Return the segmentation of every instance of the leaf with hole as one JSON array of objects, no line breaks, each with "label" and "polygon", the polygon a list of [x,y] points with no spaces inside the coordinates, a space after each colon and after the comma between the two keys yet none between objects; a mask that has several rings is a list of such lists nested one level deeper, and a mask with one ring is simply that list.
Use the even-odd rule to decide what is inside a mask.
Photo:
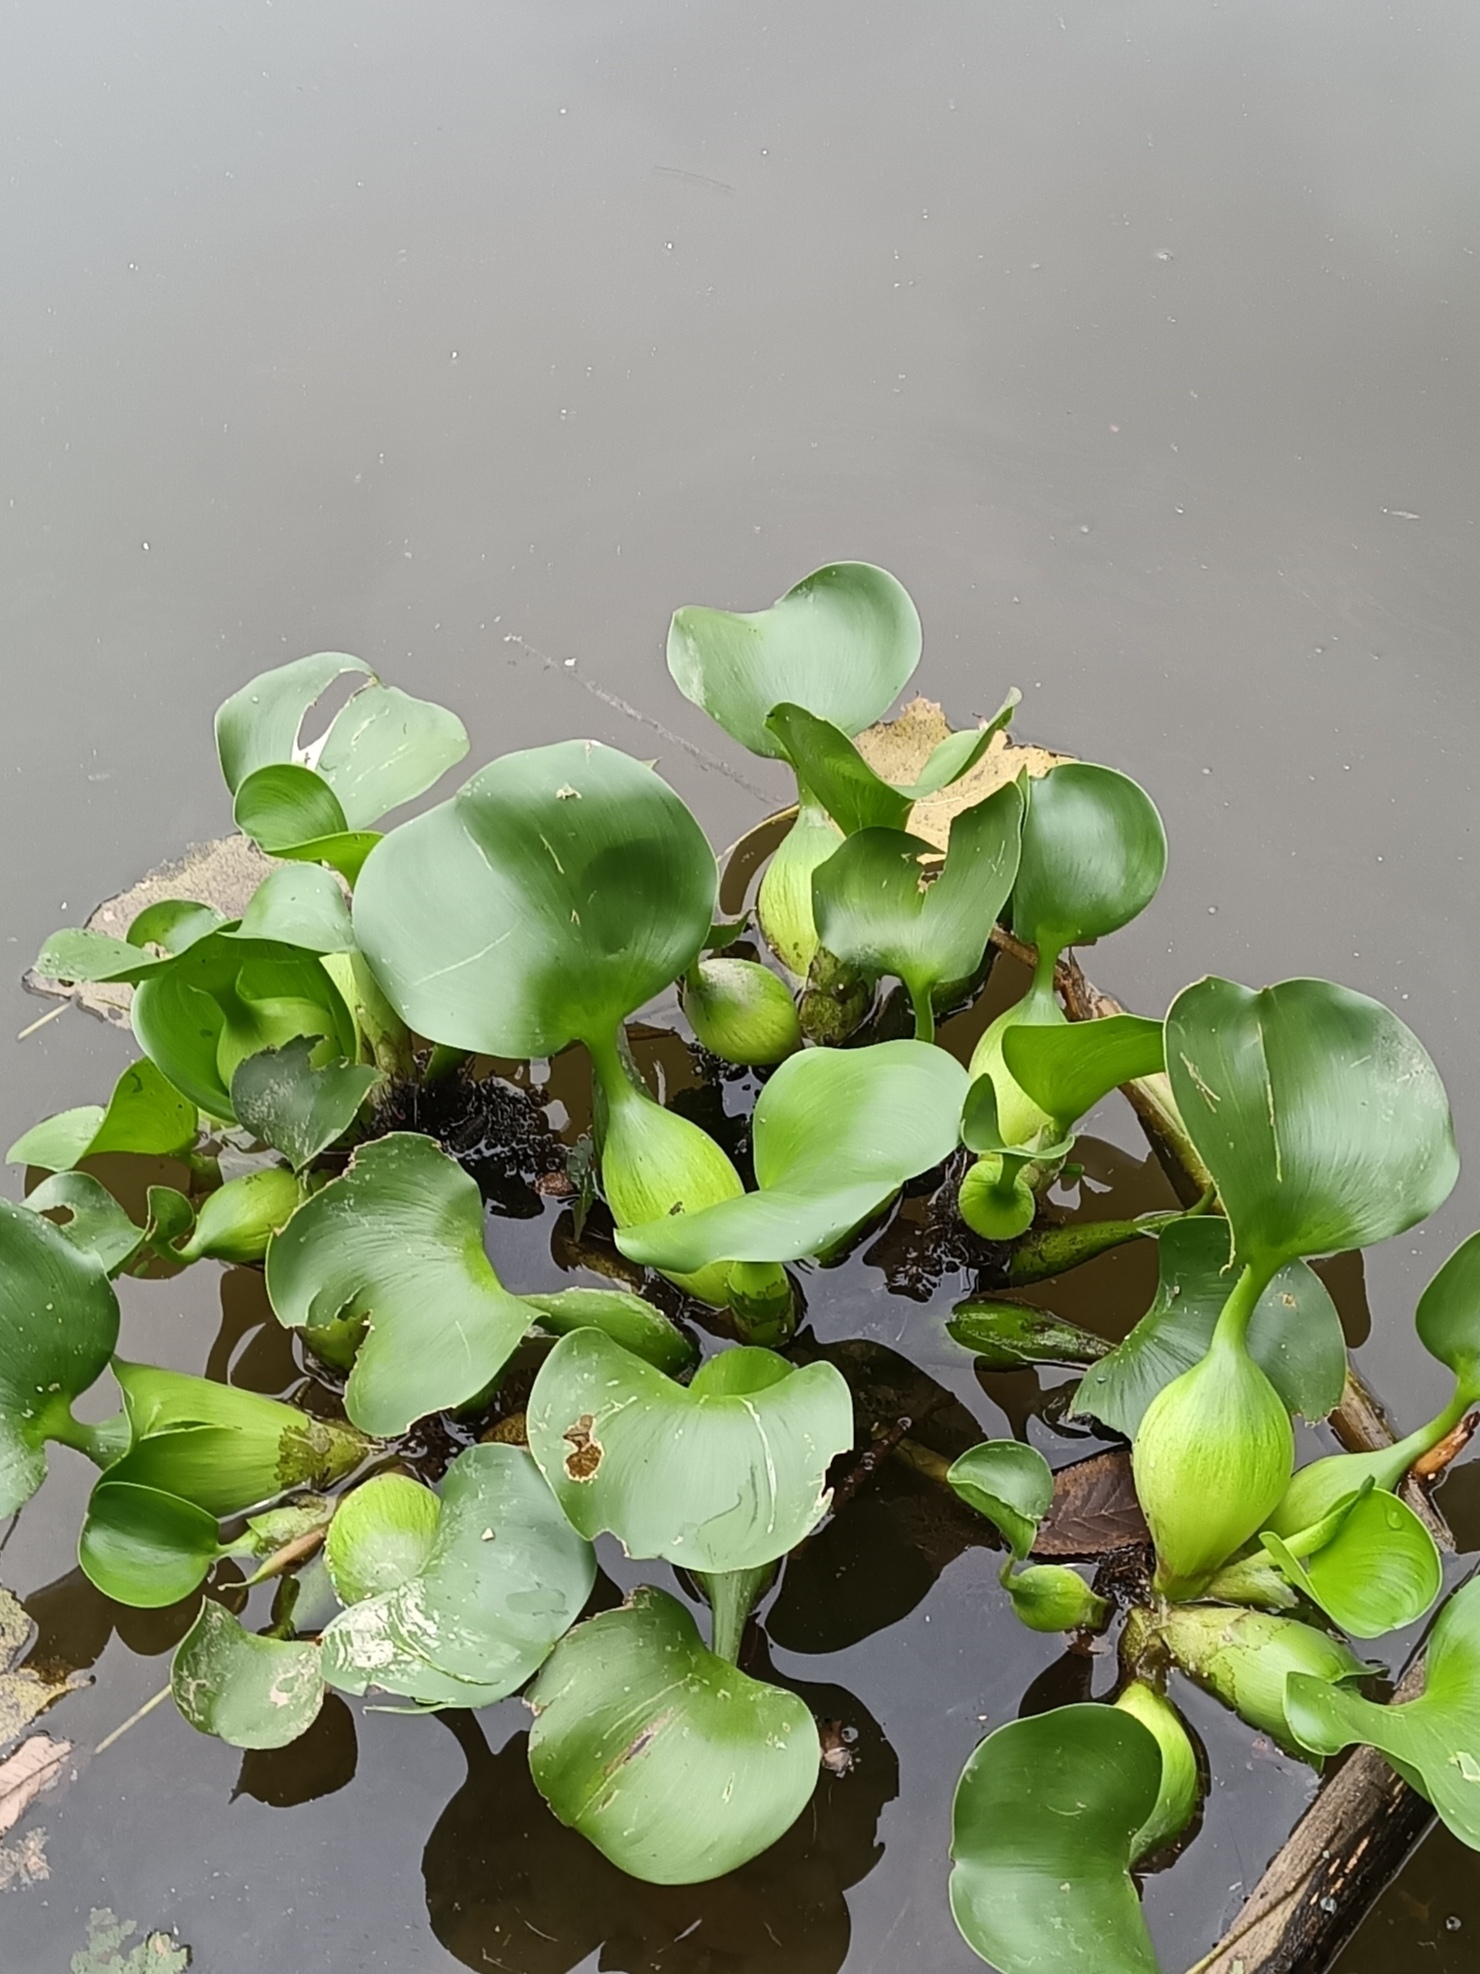
[{"label": "leaf with hole", "polygon": [[484,1205],[474,1180],[431,1141],[415,1133],[395,1133],[358,1148],[346,1173],[309,1199],[269,1244],[266,1265],[267,1292],[280,1322],[289,1327],[325,1327],[345,1317],[372,1317],[344,1392],[346,1410],[357,1427],[380,1436],[400,1435],[419,1417],[467,1402],[491,1385],[529,1327],[526,1306],[502,1287],[483,1247]]},{"label": "leaf with hole", "polygon": [[853,1408],[847,1385],[835,1367],[820,1361],[797,1370],[767,1349],[730,1349],[705,1362],[689,1387],[682,1387],[596,1330],[582,1330],[559,1341],[537,1374],[526,1415],[530,1450],[572,1524],[588,1539],[611,1531],[633,1558],[657,1557],[706,1574],[753,1568],[785,1555],[818,1523],[828,1506],[827,1467],[853,1439]]},{"label": "leaf with hole", "polygon": [[689,1614],[670,1595],[642,1585],[622,1609],[603,1613],[577,1628],[555,1650],[528,1697],[536,1715],[528,1752],[533,1780],[556,1814],[629,1875],[653,1884],[686,1884],[721,1877],[764,1851],[794,1825],[817,1786],[820,1749],[816,1724],[800,1698],[747,1676],[706,1649]]},{"label": "leaf with hole", "polygon": [[1157,1974],[1158,1966],[1130,1873],[1136,1842],[1157,1807],[1163,1759],[1153,1734],[1124,1709],[1082,1703],[1007,1723],[978,1745],[959,1780],[953,1810],[951,1908],[967,1944],[1003,1974]]},{"label": "leaf with hole", "polygon": [[264,1143],[281,1153],[298,1173],[350,1130],[370,1095],[384,1085],[385,1077],[378,1069],[341,1060],[314,1066],[315,1043],[301,1036],[276,1049],[263,1051],[239,1062],[231,1080],[231,1099],[238,1121]]}]

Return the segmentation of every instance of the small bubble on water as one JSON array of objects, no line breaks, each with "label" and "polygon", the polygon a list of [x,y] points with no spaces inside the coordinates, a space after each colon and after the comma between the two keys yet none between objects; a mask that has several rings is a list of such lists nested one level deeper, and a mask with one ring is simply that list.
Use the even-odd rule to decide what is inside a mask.
[{"label": "small bubble on water", "polygon": [[1174,251],[1162,249],[1154,252],[1153,258],[1162,263],[1169,263],[1174,261],[1176,257]]},{"label": "small bubble on water", "polygon": [[1458,1915],[1450,1915],[1445,1922],[1445,1931],[1451,1933],[1456,1933],[1462,1929],[1462,1922]]}]

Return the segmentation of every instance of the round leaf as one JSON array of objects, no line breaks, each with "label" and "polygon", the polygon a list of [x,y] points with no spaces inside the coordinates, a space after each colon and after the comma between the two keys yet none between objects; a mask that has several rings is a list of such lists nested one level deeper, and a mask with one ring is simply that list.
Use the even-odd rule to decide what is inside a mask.
[{"label": "round leaf", "polygon": [[649,1883],[682,1884],[718,1878],[764,1851],[790,1828],[814,1793],[820,1750],[815,1722],[800,1698],[746,1676],[706,1649],[688,1612],[663,1592],[643,1585],[622,1609],[602,1614],[577,1629],[558,1646],[529,1696],[536,1713],[528,1754],[535,1783],[561,1821],[575,1828],[622,1870]]},{"label": "round leaf", "polygon": [[9,1201],[0,1201],[0,1517],[13,1513],[40,1486],[46,1471],[43,1441],[69,1431],[71,1402],[94,1383],[107,1365],[118,1336],[119,1311],[115,1293],[98,1263],[41,1216]]},{"label": "round leaf", "polygon": [[1010,1722],[982,1741],[962,1773],[954,1801],[950,1896],[953,1915],[968,1944],[1002,1974],[1159,1974],[1130,1871],[1134,1843],[1156,1808],[1163,1764],[1157,1741],[1141,1722],[1121,1709],[1083,1703]]},{"label": "round leaf", "polygon": [[[440,1486],[440,1512],[421,1566],[393,1587],[351,1605],[323,1631],[324,1676],[330,1683],[357,1694],[372,1686],[435,1705],[487,1705],[524,1685],[579,1615],[595,1579],[593,1552],[565,1520],[527,1451],[498,1443],[471,1447],[456,1458]],[[336,1584],[343,1592],[369,1576],[363,1529],[346,1573],[342,1545]],[[384,1521],[383,1494],[370,1507]],[[382,1535],[378,1567],[388,1568]]]},{"label": "round leaf", "polygon": [[1416,1310],[1416,1326],[1420,1339],[1430,1354],[1453,1371],[1467,1404],[1480,1394],[1480,1233],[1470,1235],[1446,1260],[1424,1290]]},{"label": "round leaf", "polygon": [[326,1560],[336,1592],[346,1606],[396,1589],[423,1569],[432,1550],[442,1506],[436,1493],[406,1476],[390,1473],[377,1475],[342,1498],[329,1529],[326,1544]]},{"label": "round leaf", "polygon": [[346,674],[373,676],[364,661],[345,653],[319,653],[279,666],[255,677],[224,702],[214,718],[218,756],[227,787],[234,795],[248,775],[267,764],[292,761],[298,744],[300,726],[309,710],[335,679]]},{"label": "round leaf", "polygon": [[675,1323],[643,1298],[626,1291],[576,1287],[547,1294],[524,1294],[519,1299],[528,1305],[536,1326],[557,1338],[580,1328],[598,1328],[622,1347],[659,1370],[675,1376],[690,1369],[698,1356],[696,1346]]},{"label": "round leaf", "polygon": [[97,1179],[79,1172],[57,1171],[29,1194],[23,1204],[37,1214],[61,1212],[67,1217],[53,1223],[73,1245],[92,1258],[104,1273],[111,1276],[123,1268],[144,1242],[146,1232],[135,1224],[117,1201]]},{"label": "round leaf", "polygon": [[1286,1682],[1286,1712],[1297,1741],[1315,1755],[1330,1755],[1357,1741],[1377,1748],[1427,1797],[1451,1832],[1472,1849],[1480,1849],[1480,1580],[1472,1580],[1455,1593],[1438,1618],[1427,1642],[1424,1691],[1411,1701],[1384,1706],[1302,1674],[1293,1674]]},{"label": "round leaf", "polygon": [[[1198,1217],[1170,1222],[1158,1236],[1158,1288],[1150,1308],[1121,1343],[1087,1371],[1073,1402],[1074,1413],[1091,1415],[1115,1431],[1133,1439],[1148,1405],[1162,1388],[1205,1356],[1232,1283],[1228,1224],[1217,1217]],[[1313,1421],[1325,1417],[1339,1401],[1346,1374],[1346,1344],[1335,1307],[1323,1283],[1303,1261],[1293,1261],[1278,1270],[1256,1305],[1246,1337],[1247,1349],[1290,1411]]]},{"label": "round leaf", "polygon": [[331,873],[315,864],[291,865],[271,871],[251,898],[238,928],[228,936],[274,942],[319,954],[351,951],[355,945],[348,904],[339,882]]},{"label": "round leaf", "polygon": [[113,1151],[167,1156],[194,1144],[198,1126],[197,1108],[172,1087],[151,1060],[145,1059],[124,1070],[106,1107],[84,1106],[51,1117],[30,1129],[8,1149],[7,1160],[58,1172],[70,1169],[85,1158]]},{"label": "round leaf", "polygon": [[1155,806],[1137,783],[1112,769],[1081,762],[1067,762],[1033,783],[1022,835],[1022,852],[1013,900],[1013,926],[1020,937],[1045,951],[1057,952],[1067,945],[1085,943],[1116,931],[1136,917],[1155,896],[1166,868],[1166,836]]},{"label": "round leaf", "polygon": [[351,1128],[369,1094],[385,1080],[375,1068],[340,1061],[316,1069],[311,1060],[315,1045],[308,1037],[299,1037],[279,1049],[262,1051],[239,1062],[231,1081],[231,1099],[238,1121],[258,1138],[284,1155],[299,1172]]},{"label": "round leaf", "polygon": [[306,1731],[318,1716],[325,1695],[316,1644],[284,1641],[252,1634],[218,1604],[207,1598],[174,1656],[170,1685],[178,1710],[193,1727],[243,1749],[283,1748]]},{"label": "round leaf", "polygon": [[1402,1231],[1428,1215],[1450,1194],[1459,1169],[1447,1098],[1433,1062],[1411,1031],[1380,1003],[1326,981],[1295,979],[1256,992],[1212,976],[1182,991],[1166,1018],[1166,1056],[1173,1090],[1191,1139],[1217,1183],[1241,1259],[1263,1270],[1293,1258],[1365,1246]]},{"label": "round leaf", "polygon": [[706,1574],[753,1568],[786,1554],[819,1522],[830,1500],[825,1477],[830,1461],[853,1442],[853,1403],[840,1372],[823,1361],[797,1370],[765,1349],[730,1350],[707,1364],[686,1389],[596,1331],[584,1329],[560,1340],[539,1370],[526,1411],[530,1450],[572,1524],[587,1538],[612,1531],[632,1557],[657,1557]]},{"label": "round leaf", "polygon": [[757,1101],[753,1116],[754,1165],[759,1190],[698,1211],[619,1230],[616,1243],[628,1257],[668,1272],[691,1272],[715,1260],[777,1262],[823,1253],[884,1204],[903,1183],[942,1162],[954,1150],[967,1081],[965,1070],[943,1050],[917,1041],[894,1041],[851,1050],[811,1049],[790,1058],[777,1069]]},{"label": "round leaf", "polygon": [[713,920],[717,874],[713,852],[684,804],[650,769],[598,743],[575,741],[504,756],[443,804],[390,833],[367,865],[355,893],[354,922],[358,940],[394,1007],[414,1030],[442,1044],[516,1058],[552,1054],[574,1039],[609,1038],[617,1023],[678,978],[701,950]]},{"label": "round leaf", "polygon": [[309,768],[288,762],[257,768],[237,789],[233,813],[238,827],[270,855],[309,863],[322,862],[332,865],[351,885],[356,881],[368,855],[381,839],[374,831],[349,831],[339,800],[322,777]]},{"label": "round leaf", "polygon": [[216,1520],[206,1510],[152,1487],[115,1480],[106,1475],[94,1486],[79,1541],[79,1560],[90,1581],[109,1598],[140,1609],[164,1608],[191,1594],[204,1581],[220,1554]]},{"label": "round leaf", "polygon": [[427,1138],[415,1133],[395,1133],[357,1149],[348,1171],[307,1201],[269,1245],[266,1266],[267,1291],[279,1320],[287,1327],[325,1327],[343,1316],[372,1318],[346,1387],[345,1407],[353,1423],[376,1435],[397,1436],[422,1416],[467,1402],[489,1385],[522,1339],[529,1321],[524,1304],[502,1287],[483,1249],[483,1203],[474,1180]]},{"label": "round leaf", "polygon": [[1416,1621],[1431,1607],[1443,1585],[1442,1563],[1432,1535],[1412,1510],[1394,1494],[1367,1487],[1347,1506],[1330,1538],[1308,1556],[1302,1556],[1299,1536],[1286,1541],[1271,1533],[1261,1534],[1262,1547],[1286,1579],[1353,1637],[1376,1638]]},{"label": "round leaf", "polygon": [[1014,1439],[986,1441],[968,1450],[951,1465],[946,1478],[959,1497],[993,1524],[1007,1541],[1015,1560],[1024,1561],[1032,1548],[1038,1525],[1052,1501],[1053,1475],[1046,1461],[1035,1449]]},{"label": "round leaf", "polygon": [[917,610],[904,588],[884,570],[865,563],[847,562],[821,568],[802,580],[768,610],[741,614],[690,605],[675,612],[668,638],[667,665],[681,691],[751,752],[777,758],[781,745],[766,726],[767,716],[778,703],[792,702],[852,736],[882,716],[917,667],[923,639]]}]

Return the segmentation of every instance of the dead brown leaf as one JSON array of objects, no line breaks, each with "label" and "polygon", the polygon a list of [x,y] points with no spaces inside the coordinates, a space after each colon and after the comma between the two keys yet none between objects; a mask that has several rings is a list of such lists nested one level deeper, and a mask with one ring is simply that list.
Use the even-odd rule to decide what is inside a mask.
[{"label": "dead brown leaf", "polygon": [[1129,1452],[1112,1449],[1057,1471],[1051,1507],[1040,1526],[1032,1553],[1037,1556],[1090,1558],[1149,1543],[1149,1531],[1134,1491]]},{"label": "dead brown leaf", "polygon": [[36,1797],[55,1783],[72,1749],[71,1742],[55,1740],[44,1734],[37,1734],[24,1741],[16,1751],[0,1764],[0,1836],[12,1828]]},{"label": "dead brown leaf", "polygon": [[[911,832],[944,850],[954,816],[975,805],[1023,771],[1039,778],[1066,757],[1035,746],[1017,746],[1004,731],[997,733],[978,765],[956,783],[914,805],[907,825]],[[857,736],[858,750],[878,775],[900,786],[916,781],[932,749],[953,731],[939,703],[918,696],[909,701],[894,720],[878,723]]]}]

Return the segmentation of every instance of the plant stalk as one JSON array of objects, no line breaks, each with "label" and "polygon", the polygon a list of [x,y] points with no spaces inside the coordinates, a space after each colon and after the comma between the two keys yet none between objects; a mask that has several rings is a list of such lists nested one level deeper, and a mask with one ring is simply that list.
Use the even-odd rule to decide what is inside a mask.
[{"label": "plant stalk", "polygon": [[773,1562],[747,1570],[710,1574],[696,1573],[697,1580],[712,1605],[712,1652],[732,1665],[737,1664],[745,1629],[752,1611],[775,1577],[777,1565]]}]

